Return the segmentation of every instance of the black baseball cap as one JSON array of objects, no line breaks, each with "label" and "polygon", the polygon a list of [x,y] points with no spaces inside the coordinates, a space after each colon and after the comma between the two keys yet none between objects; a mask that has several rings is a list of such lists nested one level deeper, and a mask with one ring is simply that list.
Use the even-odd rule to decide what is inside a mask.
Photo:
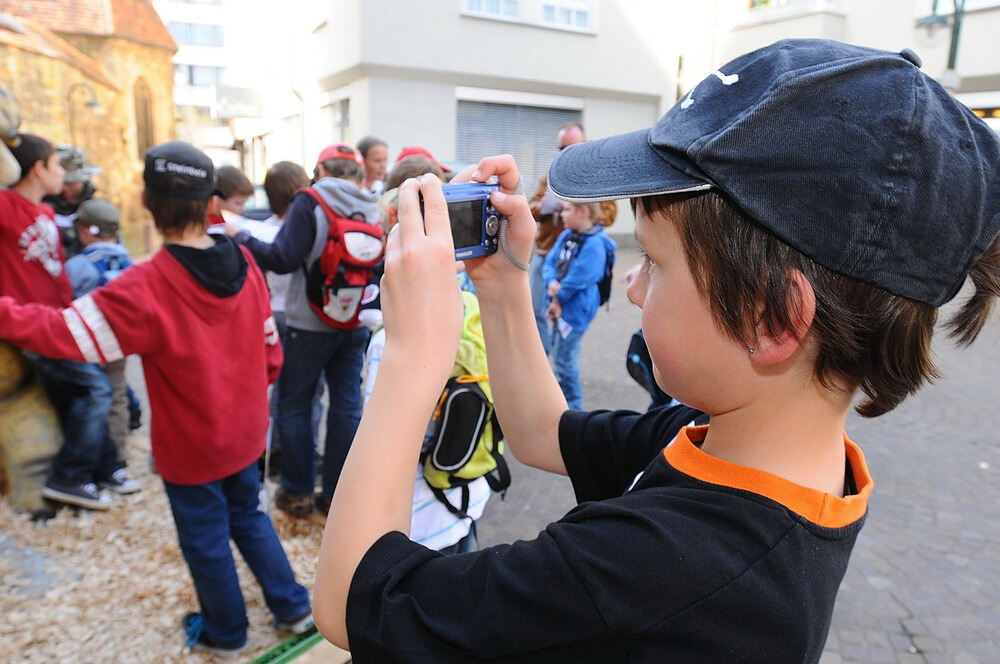
[{"label": "black baseball cap", "polygon": [[920,69],[920,58],[908,49],[897,54],[828,40],[784,40],[737,58],[707,77],[649,129],[571,146],[560,153],[550,168],[548,182],[555,195],[569,201],[593,201],[710,190],[721,192],[746,214],[795,249],[829,269],[904,297],[937,306],[956,296],[972,266],[1000,233],[1000,139],[988,126]]},{"label": "black baseball cap", "polygon": [[180,141],[173,141],[153,147],[146,152],[143,178],[146,188],[166,196],[190,200],[208,200],[214,193],[214,166],[208,156],[190,144]]}]

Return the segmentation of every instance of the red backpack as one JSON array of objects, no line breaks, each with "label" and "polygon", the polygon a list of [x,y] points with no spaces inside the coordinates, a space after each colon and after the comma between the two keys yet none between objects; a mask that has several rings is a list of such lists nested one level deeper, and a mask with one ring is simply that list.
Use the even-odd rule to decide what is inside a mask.
[{"label": "red backpack", "polygon": [[333,211],[318,192],[311,188],[305,188],[299,191],[310,195],[323,210],[329,222],[328,234],[320,256],[312,265],[303,265],[306,278],[306,294],[310,307],[323,322],[334,328],[349,330],[357,328],[359,324],[358,317],[361,310],[366,288],[370,283],[374,267],[382,260],[385,251],[382,242],[383,231],[379,224],[371,224],[366,221],[342,217]]}]

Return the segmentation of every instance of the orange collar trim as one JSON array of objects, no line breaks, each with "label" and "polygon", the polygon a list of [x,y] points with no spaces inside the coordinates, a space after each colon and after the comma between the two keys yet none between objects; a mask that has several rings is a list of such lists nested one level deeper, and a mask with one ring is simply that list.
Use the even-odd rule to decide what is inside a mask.
[{"label": "orange collar trim", "polygon": [[794,483],[772,473],[731,463],[703,452],[695,443],[704,441],[710,425],[682,427],[675,441],[664,449],[663,454],[667,462],[676,469],[697,479],[710,483],[748,491],[771,499],[816,524],[828,528],[839,528],[852,524],[864,516],[873,485],[863,453],[845,434],[844,439],[846,456],[852,470],[858,493],[842,498]]}]

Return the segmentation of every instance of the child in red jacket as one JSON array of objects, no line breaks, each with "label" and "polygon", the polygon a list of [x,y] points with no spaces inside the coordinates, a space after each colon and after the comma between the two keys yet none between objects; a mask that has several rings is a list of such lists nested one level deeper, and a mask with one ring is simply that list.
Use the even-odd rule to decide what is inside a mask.
[{"label": "child in red jacket", "polygon": [[[94,363],[99,361],[91,357],[77,355],[64,359],[27,344],[18,344],[28,351],[37,350],[40,355],[28,352],[61,416],[64,439],[42,492],[48,500],[103,511],[111,506],[111,498],[100,492],[99,485],[123,494],[139,491],[139,484],[128,478],[122,467],[106,426],[112,399],[112,389],[107,377]],[[63,252],[52,208],[42,202],[44,196],[61,190],[64,172],[55,149],[46,139],[30,134],[19,134],[10,150],[21,169],[21,177],[10,190],[0,191],[0,294],[18,303],[36,303],[59,308],[68,306],[72,300],[72,291],[63,263]]]},{"label": "child in red jacket", "polygon": [[110,363],[132,353],[141,355],[152,412],[151,441],[157,469],[163,480],[177,528],[180,545],[194,581],[202,613],[186,614],[182,622],[189,644],[229,655],[240,651],[246,643],[247,617],[228,540],[232,538],[261,585],[277,629],[300,632],[312,625],[308,593],[296,580],[270,520],[258,507],[259,479],[255,461],[263,452],[268,421],[267,387],[277,376],[283,359],[264,277],[248,252],[226,237],[206,234],[206,203],[213,191],[213,165],[207,156],[184,142],[171,142],[152,148],[145,157],[143,204],[151,211],[164,246],[150,261],[132,267],[117,279],[61,309],[39,304],[18,305],[10,298],[0,298],[0,337],[37,352],[71,359]]}]

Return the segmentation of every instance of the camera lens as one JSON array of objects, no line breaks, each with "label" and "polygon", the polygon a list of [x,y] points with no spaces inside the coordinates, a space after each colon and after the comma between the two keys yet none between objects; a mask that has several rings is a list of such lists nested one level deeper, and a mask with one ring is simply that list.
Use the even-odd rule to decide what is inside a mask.
[{"label": "camera lens", "polygon": [[492,214],[486,219],[485,229],[488,236],[492,236],[496,235],[498,229],[499,223],[499,219],[496,214]]}]

